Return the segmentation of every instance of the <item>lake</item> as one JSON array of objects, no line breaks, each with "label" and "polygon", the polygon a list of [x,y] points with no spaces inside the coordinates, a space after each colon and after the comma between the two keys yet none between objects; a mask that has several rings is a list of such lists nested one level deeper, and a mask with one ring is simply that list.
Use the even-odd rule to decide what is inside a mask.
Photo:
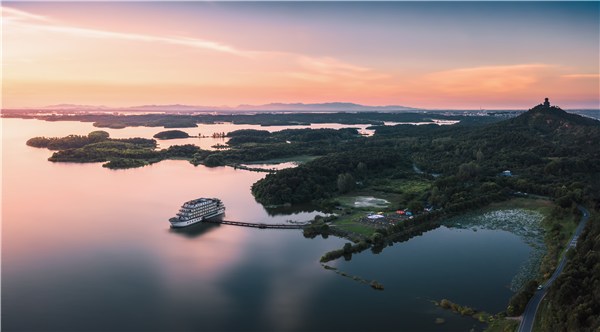
[{"label": "lake", "polygon": [[[168,221],[184,201],[204,196],[221,198],[227,206],[227,220],[274,223],[310,220],[318,211],[268,213],[251,195],[250,186],[266,174],[223,167],[216,168],[196,167],[185,161],[165,161],[139,169],[111,170],[101,167],[101,163],[79,164],[47,162],[52,151],[25,146],[26,139],[36,136],[64,136],[68,134],[85,134],[96,129],[89,123],[2,119],[2,331],[58,330],[63,331],[179,331],[186,330],[209,331],[233,330],[264,331],[370,331],[462,331],[482,328],[476,321],[437,308],[430,301],[444,298],[493,313],[503,310],[512,293],[509,288],[512,279],[526,261],[532,249],[521,237],[503,230],[477,230],[441,227],[375,254],[368,251],[354,256],[351,261],[338,260],[328,264],[345,272],[382,283],[386,290],[379,291],[323,268],[319,262],[322,253],[342,247],[346,240],[334,237],[305,239],[300,230],[273,230],[242,228],[224,225],[199,225],[177,231],[170,229]],[[107,129],[113,137],[152,136],[163,128]],[[222,124],[192,129],[191,133],[207,133],[253,127]],[[193,139],[167,141],[178,145]],[[445,324],[435,325],[435,318],[444,318]]]}]

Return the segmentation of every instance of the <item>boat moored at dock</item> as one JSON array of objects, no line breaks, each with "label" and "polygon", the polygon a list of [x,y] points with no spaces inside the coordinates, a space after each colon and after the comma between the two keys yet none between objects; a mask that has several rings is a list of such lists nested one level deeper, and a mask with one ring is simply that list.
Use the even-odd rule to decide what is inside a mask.
[{"label": "boat moored at dock", "polygon": [[172,227],[185,227],[205,220],[223,215],[225,212],[225,207],[221,200],[216,198],[199,198],[184,203],[175,217],[169,219]]}]

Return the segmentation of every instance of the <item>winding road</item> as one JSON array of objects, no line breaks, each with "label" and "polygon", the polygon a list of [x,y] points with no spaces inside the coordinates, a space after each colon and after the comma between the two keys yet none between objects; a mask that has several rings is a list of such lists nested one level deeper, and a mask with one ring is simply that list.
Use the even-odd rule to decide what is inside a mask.
[{"label": "winding road", "polygon": [[577,241],[589,218],[589,211],[582,206],[578,206],[578,209],[582,212],[582,216],[580,222],[575,231],[558,266],[551,277],[543,285],[541,289],[538,289],[528,303],[523,314],[521,322],[518,329],[518,332],[528,332],[532,331],[537,311],[542,300],[545,296],[549,288],[557,277],[561,274],[566,264],[567,258],[566,252],[572,248],[575,248]]}]

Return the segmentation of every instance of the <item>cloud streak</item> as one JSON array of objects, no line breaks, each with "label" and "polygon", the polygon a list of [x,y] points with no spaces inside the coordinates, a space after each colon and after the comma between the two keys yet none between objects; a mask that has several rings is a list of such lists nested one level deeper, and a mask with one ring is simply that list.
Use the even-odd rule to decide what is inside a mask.
[{"label": "cloud streak", "polygon": [[554,74],[560,68],[555,65],[533,63],[535,64],[526,64],[476,67],[455,69],[431,73],[425,76],[425,84],[430,85],[431,87],[450,94],[460,94],[476,92],[504,93],[524,90],[539,82],[545,76]]},{"label": "cloud streak", "polygon": [[0,11],[4,24],[12,22],[52,22],[52,20],[44,16],[33,14],[27,12],[4,6],[0,6]]},{"label": "cloud streak", "polygon": [[267,63],[272,60],[282,63],[288,67],[280,72],[281,76],[286,76],[290,78],[310,81],[331,82],[341,79],[352,80],[374,80],[384,78],[388,76],[380,73],[376,73],[372,69],[348,63],[332,57],[313,57],[302,54],[274,51],[243,50],[224,43],[198,38],[175,36],[166,36],[92,29],[66,25],[49,17],[33,14],[12,8],[2,7],[2,12],[8,31],[11,26],[39,33],[46,32],[54,33],[85,38],[128,41],[150,43],[160,43],[228,54],[253,60],[257,63]]},{"label": "cloud streak", "polygon": [[171,36],[160,36],[102,30],[76,27],[65,25],[61,25],[57,22],[47,17],[33,14],[12,8],[2,7],[2,15],[6,25],[14,24],[27,29],[38,31],[56,32],[90,38],[95,38],[114,39],[145,42],[156,42],[189,47],[227,53],[239,56],[251,56],[253,52],[245,52],[228,45],[217,42],[195,38]]},{"label": "cloud streak", "polygon": [[562,75],[563,78],[572,79],[598,79],[600,78],[600,74],[568,74],[566,75]]},{"label": "cloud streak", "polygon": [[[185,8],[173,7],[175,17],[151,6],[98,7],[103,12],[80,12],[65,5],[66,13],[58,12],[59,7],[34,6],[20,7],[14,3],[13,7],[2,7],[4,84],[13,94],[4,102],[16,106],[34,97],[40,99],[39,104],[71,101],[73,86],[81,86],[78,103],[90,103],[86,99],[96,98],[102,103],[145,103],[151,97],[154,101],[221,104],[238,103],[267,103],[272,101],[311,102],[347,100],[362,103],[387,104],[403,104],[415,106],[447,105],[449,101],[465,101],[464,105],[485,105],[488,101],[497,105],[506,100],[522,103],[540,96],[575,96],[579,98],[597,98],[598,74],[594,73],[595,63],[580,64],[554,56],[550,65],[544,53],[528,53],[525,58],[513,52],[485,58],[479,49],[464,47],[460,57],[439,52],[423,58],[416,42],[414,54],[379,42],[392,40],[385,37],[373,44],[367,36],[377,39],[382,31],[389,31],[389,23],[381,23],[382,30],[363,31],[362,26],[348,21],[323,24],[314,20],[287,23],[279,18],[273,21],[255,13],[239,12],[235,21],[228,21],[229,15],[218,16],[203,12],[205,20],[200,21]],[[472,66],[473,61],[479,63],[482,58],[489,59],[489,66]],[[248,27],[242,35],[239,30],[240,26]],[[148,97],[149,90],[158,92]],[[42,96],[40,91],[53,91]],[[132,13],[141,15],[132,20]],[[251,23],[259,27],[251,30]]]}]

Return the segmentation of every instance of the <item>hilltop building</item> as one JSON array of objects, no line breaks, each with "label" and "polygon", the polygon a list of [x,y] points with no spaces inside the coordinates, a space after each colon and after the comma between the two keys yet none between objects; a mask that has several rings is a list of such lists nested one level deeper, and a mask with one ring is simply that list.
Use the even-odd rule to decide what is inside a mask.
[{"label": "hilltop building", "polygon": [[550,107],[550,105],[549,98],[545,98],[545,100],[543,104],[544,107]]}]

